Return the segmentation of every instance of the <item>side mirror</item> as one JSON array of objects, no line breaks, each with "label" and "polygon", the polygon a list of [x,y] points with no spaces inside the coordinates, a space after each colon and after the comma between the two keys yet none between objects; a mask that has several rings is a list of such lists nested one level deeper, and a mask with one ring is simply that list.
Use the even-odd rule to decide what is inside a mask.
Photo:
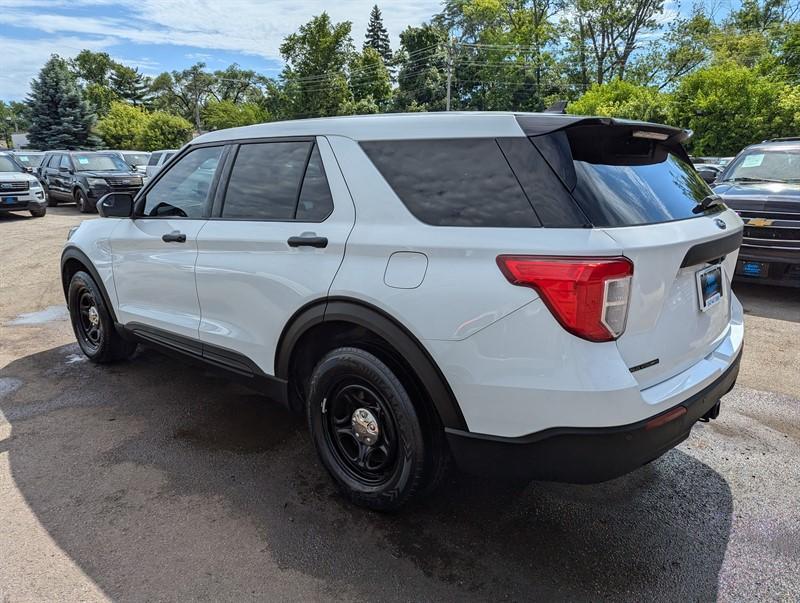
[{"label": "side mirror", "polygon": [[25,166],[24,168],[25,172],[29,173],[33,173],[34,172],[34,168],[30,166]]},{"label": "side mirror", "polygon": [[700,170],[698,173],[705,182],[709,184],[713,183],[716,179],[718,174],[712,170]]},{"label": "side mirror", "polygon": [[63,173],[67,173],[72,174],[73,172],[74,171],[70,168],[65,166],[60,166],[59,168],[59,172]]},{"label": "side mirror", "polygon": [[108,193],[101,198],[97,203],[96,207],[98,212],[101,217],[130,217],[133,211],[133,195],[126,193]]}]

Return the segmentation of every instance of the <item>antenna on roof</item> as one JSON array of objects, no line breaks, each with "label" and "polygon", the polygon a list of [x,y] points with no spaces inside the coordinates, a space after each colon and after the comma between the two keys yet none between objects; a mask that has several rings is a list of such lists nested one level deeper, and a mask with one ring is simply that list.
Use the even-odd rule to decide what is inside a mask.
[{"label": "antenna on roof", "polygon": [[569,101],[565,100],[559,100],[554,102],[551,106],[544,111],[546,113],[561,114],[566,114],[566,107]]}]

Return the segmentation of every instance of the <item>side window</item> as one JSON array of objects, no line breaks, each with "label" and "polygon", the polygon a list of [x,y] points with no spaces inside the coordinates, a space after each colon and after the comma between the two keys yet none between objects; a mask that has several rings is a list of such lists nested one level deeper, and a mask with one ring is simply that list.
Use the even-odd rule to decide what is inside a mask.
[{"label": "side window", "polygon": [[162,153],[152,153],[148,161],[147,165],[150,166],[156,166],[158,163],[159,158],[161,157]]},{"label": "side window", "polygon": [[69,155],[65,154],[61,156],[60,168],[61,167],[71,168],[72,166]]},{"label": "side window", "polygon": [[173,217],[202,218],[213,179],[222,153],[223,146],[199,148],[189,152],[168,170],[162,176],[147,193],[142,210],[136,214],[148,217]]},{"label": "side window", "polygon": [[469,139],[437,139],[366,141],[359,144],[409,211],[422,222],[436,226],[493,227],[537,227],[541,225],[530,203],[495,139],[489,138]]},{"label": "side window", "polygon": [[303,222],[321,222],[333,212],[333,201],[318,146],[315,143],[306,171],[302,186],[296,213],[296,220]]},{"label": "side window", "polygon": [[294,220],[298,194],[310,148],[310,142],[269,142],[242,144],[239,148],[229,180],[222,211],[222,218],[258,220]]}]

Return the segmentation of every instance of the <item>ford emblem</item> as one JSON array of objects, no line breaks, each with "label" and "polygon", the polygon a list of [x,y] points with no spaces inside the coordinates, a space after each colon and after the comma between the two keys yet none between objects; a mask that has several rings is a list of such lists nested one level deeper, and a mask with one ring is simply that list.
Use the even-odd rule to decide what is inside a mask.
[{"label": "ford emblem", "polygon": [[721,219],[717,218],[715,221],[716,226],[721,229],[724,230],[727,228],[727,224]]},{"label": "ford emblem", "polygon": [[2,183],[1,185],[0,183],[0,188],[6,189],[10,189],[13,188],[13,185],[9,183]]}]

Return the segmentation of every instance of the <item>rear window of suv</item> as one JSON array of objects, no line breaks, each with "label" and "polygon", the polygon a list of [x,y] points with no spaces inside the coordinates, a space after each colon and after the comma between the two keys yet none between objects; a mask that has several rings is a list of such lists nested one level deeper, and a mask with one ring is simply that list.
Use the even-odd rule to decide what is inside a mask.
[{"label": "rear window of suv", "polygon": [[600,227],[632,226],[667,222],[691,218],[720,210],[720,205],[701,212],[697,207],[712,191],[697,173],[680,148],[669,145],[662,141],[633,136],[634,128],[589,125],[574,127],[532,139],[570,192],[592,225]]}]

